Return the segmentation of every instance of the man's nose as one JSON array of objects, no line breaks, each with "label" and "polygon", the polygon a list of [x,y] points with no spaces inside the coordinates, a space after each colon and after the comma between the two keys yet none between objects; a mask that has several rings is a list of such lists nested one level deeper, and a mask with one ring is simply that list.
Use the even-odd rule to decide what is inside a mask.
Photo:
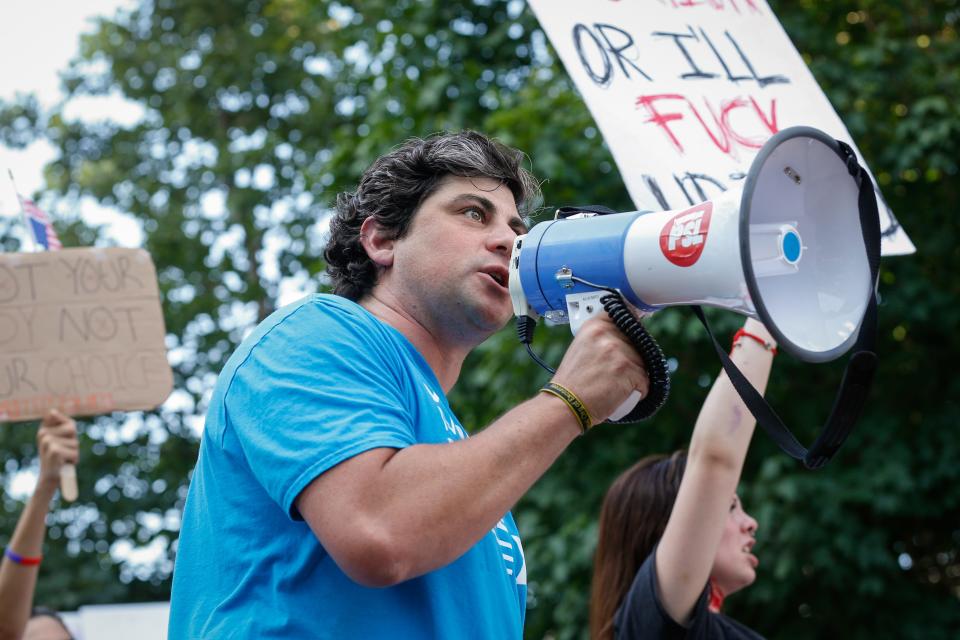
[{"label": "man's nose", "polygon": [[513,243],[517,235],[516,231],[505,221],[497,221],[491,228],[487,238],[487,247],[492,251],[509,255],[512,251]]}]

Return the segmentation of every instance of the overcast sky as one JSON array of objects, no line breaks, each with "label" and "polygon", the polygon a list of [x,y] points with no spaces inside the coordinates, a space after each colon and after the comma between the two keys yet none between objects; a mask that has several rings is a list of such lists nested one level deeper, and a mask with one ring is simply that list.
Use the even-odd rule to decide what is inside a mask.
[{"label": "overcast sky", "polygon": [[[0,100],[10,102],[20,93],[35,93],[46,107],[61,101],[58,73],[65,68],[78,49],[80,34],[92,31],[96,16],[113,16],[119,8],[134,6],[135,0],[5,0],[0,18]],[[14,151],[0,146],[0,216],[20,216],[19,208],[7,175],[7,169],[12,169],[20,192],[25,195],[32,195],[43,186],[42,166],[54,157],[50,146],[40,142],[23,151]],[[97,115],[95,108],[90,115]]]}]

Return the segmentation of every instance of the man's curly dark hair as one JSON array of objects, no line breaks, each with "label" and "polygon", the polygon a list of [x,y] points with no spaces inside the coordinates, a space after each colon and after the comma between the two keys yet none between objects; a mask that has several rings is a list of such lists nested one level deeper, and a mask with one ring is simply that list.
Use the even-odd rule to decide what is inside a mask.
[{"label": "man's curly dark hair", "polygon": [[521,215],[527,215],[536,205],[541,194],[535,178],[522,165],[526,155],[472,130],[456,133],[438,134],[425,139],[413,138],[376,160],[364,173],[355,192],[338,194],[335,214],[330,226],[330,237],[324,253],[335,294],[357,301],[366,296],[375,286],[378,276],[377,267],[370,259],[360,242],[360,228],[365,219],[373,215],[383,229],[391,233],[393,238],[402,238],[407,232],[414,215],[423,201],[433,193],[446,176],[485,177],[499,180],[510,188]]}]

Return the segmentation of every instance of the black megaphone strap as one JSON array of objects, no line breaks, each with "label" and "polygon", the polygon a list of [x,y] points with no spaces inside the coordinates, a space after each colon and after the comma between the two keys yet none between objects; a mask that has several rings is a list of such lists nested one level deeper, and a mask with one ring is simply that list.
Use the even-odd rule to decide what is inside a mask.
[{"label": "black megaphone strap", "polygon": [[[732,361],[715,337],[700,306],[691,307],[711,338],[724,370],[735,388],[759,424],[784,452],[803,463],[809,469],[819,469],[832,458],[850,434],[865,405],[878,364],[876,352],[877,330],[877,306],[875,293],[871,291],[864,317],[830,415],[812,446],[807,450],[797,439],[759,392],[752,385]],[[876,287],[880,261],[880,233],[878,209],[872,182],[866,170],[860,166],[852,149],[841,141],[837,141],[841,156],[859,188],[858,204],[862,233],[871,275],[871,286]]]}]

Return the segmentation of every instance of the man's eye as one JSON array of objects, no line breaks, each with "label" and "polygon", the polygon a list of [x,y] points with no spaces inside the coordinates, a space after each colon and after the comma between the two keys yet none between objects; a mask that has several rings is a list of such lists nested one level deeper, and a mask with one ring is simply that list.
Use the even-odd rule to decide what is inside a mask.
[{"label": "man's eye", "polygon": [[485,218],[483,212],[475,208],[471,208],[464,211],[465,215],[471,220],[478,222],[483,222]]}]

